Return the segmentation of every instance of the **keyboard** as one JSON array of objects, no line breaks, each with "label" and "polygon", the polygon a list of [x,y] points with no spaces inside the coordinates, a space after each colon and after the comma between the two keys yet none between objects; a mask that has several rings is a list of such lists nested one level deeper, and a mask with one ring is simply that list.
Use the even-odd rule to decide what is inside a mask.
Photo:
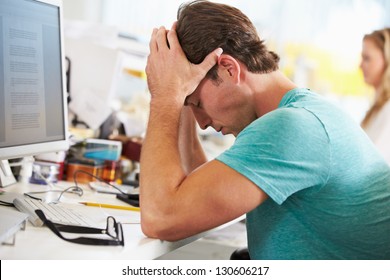
[{"label": "keyboard", "polygon": [[89,227],[96,227],[95,223],[88,217],[80,213],[76,210],[63,207],[58,204],[52,204],[46,203],[42,201],[25,197],[27,198],[16,198],[13,202],[15,207],[21,212],[23,212],[29,215],[28,220],[35,226],[43,226],[43,221],[39,218],[35,212],[36,209],[41,209],[44,213],[48,220],[52,221],[54,223],[66,225],[73,225]]}]

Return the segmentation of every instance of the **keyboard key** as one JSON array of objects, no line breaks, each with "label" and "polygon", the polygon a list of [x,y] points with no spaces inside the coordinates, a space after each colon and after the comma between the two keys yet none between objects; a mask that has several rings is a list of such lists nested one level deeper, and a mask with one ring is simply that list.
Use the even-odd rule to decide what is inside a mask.
[{"label": "keyboard key", "polygon": [[70,209],[62,206],[58,204],[51,204],[43,202],[39,200],[28,198],[16,198],[13,202],[16,208],[20,211],[29,214],[29,221],[35,226],[42,226],[43,224],[42,220],[36,215],[35,210],[40,208],[44,213],[47,218],[54,223],[62,224],[67,225],[74,225],[90,227],[94,227],[95,223],[88,217],[79,212],[74,209]]}]

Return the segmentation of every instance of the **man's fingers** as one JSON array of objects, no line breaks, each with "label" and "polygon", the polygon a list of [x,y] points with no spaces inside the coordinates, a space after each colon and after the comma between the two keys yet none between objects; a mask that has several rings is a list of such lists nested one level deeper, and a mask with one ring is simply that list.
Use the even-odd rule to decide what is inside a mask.
[{"label": "man's fingers", "polygon": [[157,31],[156,35],[156,39],[158,50],[162,50],[167,49],[169,48],[167,40],[167,29],[166,31],[165,27],[160,27]]},{"label": "man's fingers", "polygon": [[158,29],[156,28],[154,28],[152,32],[151,38],[149,44],[150,53],[155,52],[158,50],[157,44],[156,41],[156,36]]},{"label": "man's fingers", "polygon": [[206,56],[202,63],[199,64],[199,68],[200,66],[206,74],[217,62],[220,56],[223,52],[223,50],[222,48],[218,48]]},{"label": "man's fingers", "polygon": [[171,27],[173,28],[169,30],[167,34],[167,39],[169,43],[169,45],[172,50],[177,50],[177,49],[181,50],[181,48],[177,35],[176,31],[175,24]]}]

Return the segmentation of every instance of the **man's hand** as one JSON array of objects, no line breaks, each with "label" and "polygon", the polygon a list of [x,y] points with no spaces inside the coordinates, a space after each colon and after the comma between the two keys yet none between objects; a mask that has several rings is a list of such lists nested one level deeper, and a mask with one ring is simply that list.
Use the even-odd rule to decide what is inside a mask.
[{"label": "man's hand", "polygon": [[148,86],[152,96],[152,99],[157,98],[168,103],[177,102],[184,105],[185,98],[194,91],[210,69],[217,63],[218,59],[222,52],[221,48],[216,49],[205,58],[203,62],[197,65],[190,63],[186,57],[180,45],[176,32],[176,22],[169,31],[162,27],[158,29],[154,29],[149,43],[150,51],[146,68]]}]

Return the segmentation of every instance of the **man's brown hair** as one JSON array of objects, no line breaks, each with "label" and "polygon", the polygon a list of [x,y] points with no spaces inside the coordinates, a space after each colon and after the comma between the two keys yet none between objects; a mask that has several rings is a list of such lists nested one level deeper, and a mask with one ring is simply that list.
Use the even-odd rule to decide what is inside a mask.
[{"label": "man's brown hair", "polygon": [[[239,9],[223,4],[200,0],[182,4],[179,8],[177,16],[177,27],[176,29],[180,43],[189,61],[195,64],[199,64],[211,52],[220,46],[223,50],[224,54],[228,54],[237,59],[245,65],[250,72],[259,73],[268,73],[278,69],[279,56],[273,52],[267,50],[263,40],[260,39],[254,26],[247,16],[242,13]],[[208,72],[208,77],[214,80],[218,79],[216,65]]]}]

